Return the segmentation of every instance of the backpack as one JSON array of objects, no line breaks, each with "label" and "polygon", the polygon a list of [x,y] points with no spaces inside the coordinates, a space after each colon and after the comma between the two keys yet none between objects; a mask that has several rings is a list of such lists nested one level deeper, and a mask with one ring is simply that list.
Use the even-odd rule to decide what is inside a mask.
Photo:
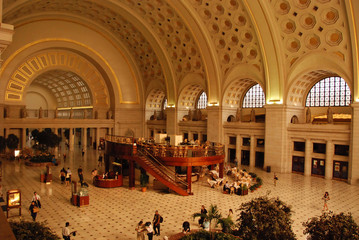
[{"label": "backpack", "polygon": [[163,221],[163,217],[161,215],[160,217],[160,223],[164,222]]}]

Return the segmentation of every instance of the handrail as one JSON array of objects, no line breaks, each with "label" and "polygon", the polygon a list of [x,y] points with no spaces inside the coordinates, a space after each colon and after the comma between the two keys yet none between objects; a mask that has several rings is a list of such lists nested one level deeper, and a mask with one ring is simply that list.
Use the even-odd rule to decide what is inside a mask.
[{"label": "handrail", "polygon": [[[224,153],[224,145],[222,144],[217,143],[213,142],[207,142],[209,143],[201,146],[203,147],[195,147],[195,150],[193,145],[179,145],[184,148],[188,146],[188,150],[191,150],[194,156],[185,156],[188,157],[195,157],[206,156],[204,157],[210,156],[223,155]],[[106,136],[106,140],[112,142],[124,144],[130,144],[132,145],[137,142],[137,147],[141,146],[143,142],[143,138],[139,138],[129,137],[114,135],[107,134]],[[165,145],[165,148],[166,156],[163,157],[169,157],[174,155],[174,147],[180,147],[178,146],[169,146]],[[150,146],[156,146],[156,144],[149,141],[144,143]]]},{"label": "handrail", "polygon": [[[175,182],[185,186],[186,188],[188,187],[188,183],[180,178],[179,178],[175,172],[168,168],[163,164],[154,156],[144,147],[142,148],[140,148],[136,151],[142,155],[147,157],[150,156],[152,162],[161,167],[161,169],[166,175],[168,177]],[[174,176],[174,180],[173,178],[172,176]]]}]

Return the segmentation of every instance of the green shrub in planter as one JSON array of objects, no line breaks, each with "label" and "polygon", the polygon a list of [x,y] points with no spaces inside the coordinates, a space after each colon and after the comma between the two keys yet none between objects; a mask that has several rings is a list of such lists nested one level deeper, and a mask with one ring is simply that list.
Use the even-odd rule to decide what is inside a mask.
[{"label": "green shrub in planter", "polygon": [[58,240],[61,238],[53,232],[49,227],[47,227],[45,223],[35,222],[31,221],[19,221],[21,222],[9,221],[10,225],[17,240]]},{"label": "green shrub in planter", "polygon": [[252,178],[256,178],[257,176],[257,174],[252,172],[249,172],[249,174]]},{"label": "green shrub in planter", "polygon": [[346,240],[359,239],[359,228],[352,217],[350,213],[346,214],[342,213],[338,214],[334,214],[331,212],[329,213],[324,213],[319,217],[313,217],[302,225],[307,228],[303,232],[304,234],[308,234],[310,240],[332,239],[335,240]]},{"label": "green shrub in planter", "polygon": [[181,238],[180,240],[205,240],[209,239],[218,240],[239,240],[237,239],[239,238],[229,234],[218,232],[220,233],[212,233],[212,236],[210,232],[201,230],[202,231],[195,232],[191,234],[189,234]]},{"label": "green shrub in planter", "polygon": [[238,232],[235,233],[244,240],[252,240],[256,239],[261,240],[295,240],[295,235],[292,229],[291,210],[291,208],[277,198],[270,199],[266,196],[253,199],[250,202],[242,203],[238,211],[240,211],[240,215],[237,220]]},{"label": "green shrub in planter", "polygon": [[263,185],[263,180],[259,177],[257,177],[256,181],[260,187],[261,186]]}]

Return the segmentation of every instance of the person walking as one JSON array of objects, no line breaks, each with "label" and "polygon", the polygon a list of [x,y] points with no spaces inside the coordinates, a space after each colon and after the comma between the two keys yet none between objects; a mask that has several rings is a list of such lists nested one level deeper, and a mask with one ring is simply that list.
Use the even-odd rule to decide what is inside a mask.
[{"label": "person walking", "polygon": [[66,172],[66,186],[68,186],[70,184],[71,180],[71,176],[72,174],[70,168],[68,168]]},{"label": "person walking", "polygon": [[274,182],[274,186],[276,186],[276,181],[277,183],[278,178],[275,172],[274,174],[274,178],[273,176]]},{"label": "person walking", "polygon": [[323,211],[328,210],[328,206],[327,203],[330,199],[328,191],[327,193],[326,191],[322,199],[324,200],[324,202]]},{"label": "person walking", "polygon": [[60,171],[61,184],[64,184],[65,183],[66,175],[67,172],[66,172],[65,168],[62,168]]},{"label": "person walking", "polygon": [[35,202],[37,207],[41,208],[41,204],[40,199],[41,199],[40,195],[37,194],[35,190],[33,197],[32,196],[32,201],[34,201]]},{"label": "person walking", "polygon": [[135,231],[136,229],[137,235],[137,240],[145,240],[145,227],[143,221],[141,220],[137,225]]},{"label": "person walking", "polygon": [[79,180],[81,184],[82,187],[83,185],[83,179],[84,181],[83,174],[83,170],[81,166],[79,166],[78,171]]},{"label": "person walking", "polygon": [[98,167],[102,166],[103,157],[102,154],[100,154],[98,160]]},{"label": "person walking", "polygon": [[154,231],[156,236],[160,236],[160,229],[161,217],[157,209],[155,212],[155,214],[153,220],[153,225]]},{"label": "person walking", "polygon": [[40,209],[36,206],[36,202],[34,201],[32,201],[30,206],[29,208],[31,215],[31,216],[34,222],[35,221],[36,221],[37,214],[39,210]]}]

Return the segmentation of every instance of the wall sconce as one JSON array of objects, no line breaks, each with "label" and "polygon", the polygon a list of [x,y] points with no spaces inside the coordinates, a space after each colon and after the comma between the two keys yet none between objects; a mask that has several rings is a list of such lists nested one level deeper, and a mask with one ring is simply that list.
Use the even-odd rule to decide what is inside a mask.
[{"label": "wall sconce", "polygon": [[209,105],[207,106],[219,106],[219,103],[217,102],[212,102],[207,104]]},{"label": "wall sconce", "polygon": [[268,104],[282,104],[283,103],[282,100],[278,99],[272,99],[268,101]]},{"label": "wall sconce", "polygon": [[168,103],[167,108],[175,108],[175,104],[169,104]]}]

